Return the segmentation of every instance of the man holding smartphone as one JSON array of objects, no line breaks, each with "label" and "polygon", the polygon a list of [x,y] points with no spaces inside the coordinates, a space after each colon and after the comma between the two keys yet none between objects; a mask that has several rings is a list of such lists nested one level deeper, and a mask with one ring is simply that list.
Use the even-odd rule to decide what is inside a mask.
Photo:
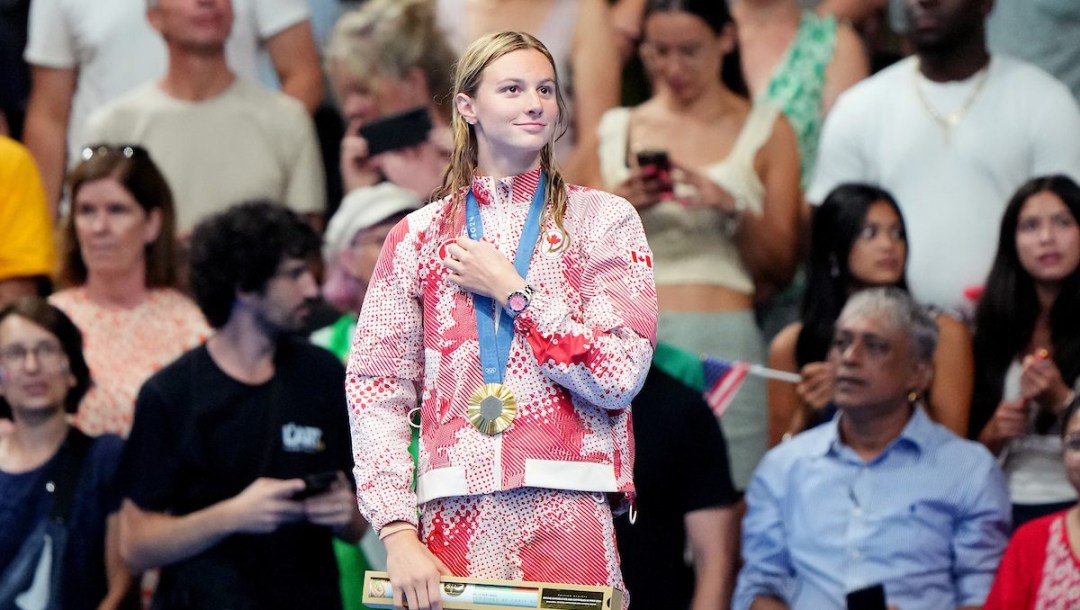
[{"label": "man holding smartphone", "polygon": [[154,608],[341,609],[341,598],[331,536],[355,543],[368,527],[358,512],[354,488],[347,476],[353,461],[343,386],[344,368],[333,355],[293,335],[303,324],[318,289],[308,264],[319,248],[319,239],[295,213],[264,201],[240,204],[197,225],[191,243],[191,280],[196,300],[217,334],[149,379],[137,398],[135,420],[119,474],[126,498],[121,509],[121,555],[135,572],[161,566],[161,580],[155,596]]}]

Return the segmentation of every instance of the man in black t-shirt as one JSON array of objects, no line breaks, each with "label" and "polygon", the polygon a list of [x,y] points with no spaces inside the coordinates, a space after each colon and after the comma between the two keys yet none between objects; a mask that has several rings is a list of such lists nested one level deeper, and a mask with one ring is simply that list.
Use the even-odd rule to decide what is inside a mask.
[{"label": "man in black t-shirt", "polygon": [[[632,407],[635,450],[636,519],[632,525],[625,514],[615,521],[622,570],[633,608],[698,609],[728,608],[733,593],[739,527],[735,507],[738,496],[732,484],[724,439],[719,424],[700,394],[664,371],[701,369],[700,361],[693,355],[660,343],[655,352],[653,366]],[[687,546],[692,554],[692,566],[685,559]]]},{"label": "man in black t-shirt", "polygon": [[358,511],[353,484],[347,477],[353,461],[344,393],[344,369],[333,355],[292,335],[302,326],[317,288],[307,260],[318,252],[319,239],[293,212],[267,202],[238,205],[199,224],[191,240],[191,280],[196,299],[217,334],[149,379],[138,394],[132,431],[119,472],[126,496],[121,511],[121,554],[134,570],[163,567],[153,606],[160,609],[200,608],[266,609],[342,607],[330,536],[356,542],[367,527]]}]

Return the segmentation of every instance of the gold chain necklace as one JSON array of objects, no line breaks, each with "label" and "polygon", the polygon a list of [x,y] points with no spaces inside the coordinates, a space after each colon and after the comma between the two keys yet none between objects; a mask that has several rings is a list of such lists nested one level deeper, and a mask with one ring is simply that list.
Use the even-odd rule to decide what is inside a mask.
[{"label": "gold chain necklace", "polygon": [[977,82],[966,100],[957,108],[944,116],[929,103],[919,83],[920,67],[916,61],[913,73],[913,85],[919,101],[924,110],[942,131],[943,140],[946,145],[950,144],[951,131],[961,122],[980,95],[989,77],[989,65],[983,68]]}]

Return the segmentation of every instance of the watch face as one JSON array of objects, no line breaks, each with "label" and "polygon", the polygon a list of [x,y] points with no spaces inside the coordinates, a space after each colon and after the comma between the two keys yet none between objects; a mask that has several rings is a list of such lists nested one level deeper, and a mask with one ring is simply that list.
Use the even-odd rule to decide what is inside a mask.
[{"label": "watch face", "polygon": [[511,311],[519,313],[525,309],[528,305],[528,300],[524,294],[518,293],[511,294],[508,299],[508,304]]}]

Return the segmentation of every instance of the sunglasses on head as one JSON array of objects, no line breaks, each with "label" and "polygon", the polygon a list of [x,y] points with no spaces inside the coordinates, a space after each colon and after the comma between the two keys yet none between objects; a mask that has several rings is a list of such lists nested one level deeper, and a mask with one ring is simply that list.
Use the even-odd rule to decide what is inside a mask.
[{"label": "sunglasses on head", "polygon": [[145,156],[149,155],[146,149],[136,144],[97,144],[85,147],[81,151],[81,157],[84,161],[88,161],[97,155],[116,154],[128,159],[130,159],[137,155]]}]

